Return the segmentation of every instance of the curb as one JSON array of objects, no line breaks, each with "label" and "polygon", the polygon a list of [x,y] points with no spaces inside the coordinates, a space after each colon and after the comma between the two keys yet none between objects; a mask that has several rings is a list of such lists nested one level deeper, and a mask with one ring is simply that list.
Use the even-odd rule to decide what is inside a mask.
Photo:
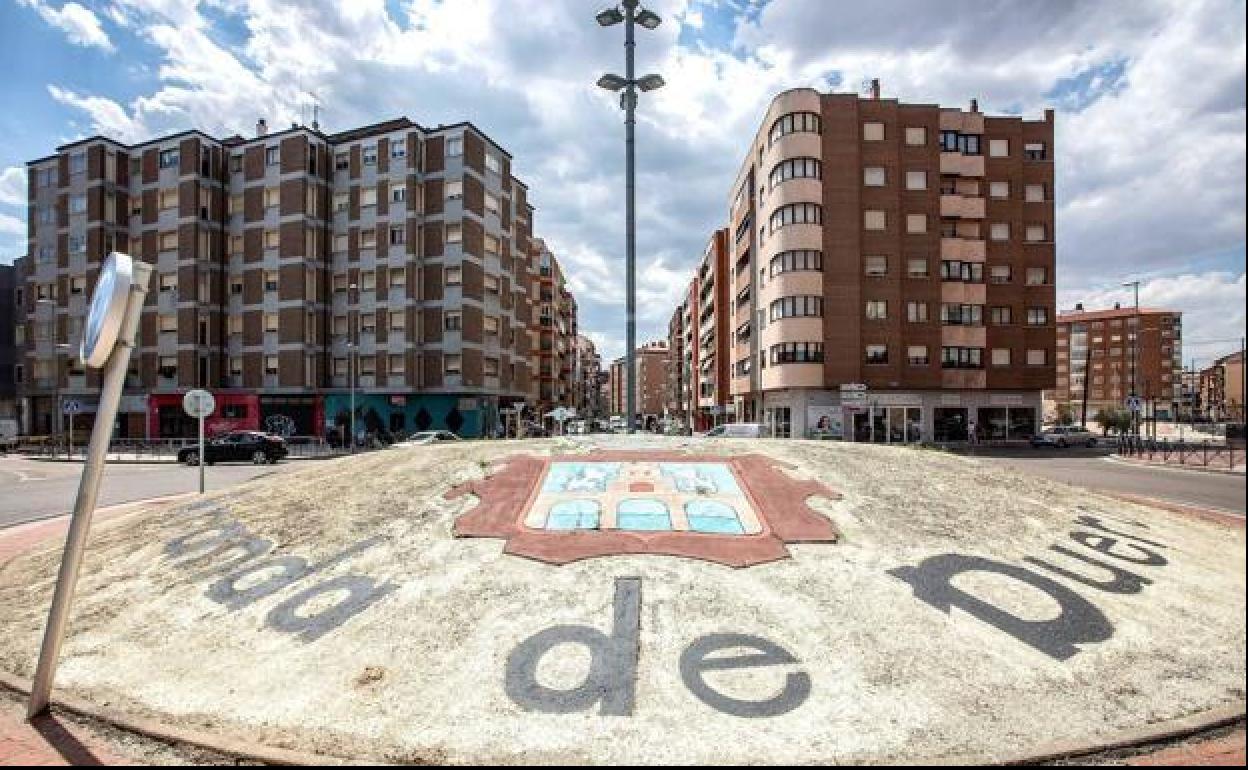
[{"label": "curb", "polygon": [[1216,468],[1204,466],[1173,465],[1169,463],[1131,460],[1112,454],[1104,457],[1109,461],[1133,467],[1158,468],[1170,470],[1191,471],[1199,473],[1206,473],[1240,477],[1245,477],[1245,471],[1241,471],[1222,468]]},{"label": "curb", "polygon": [[1244,514],[1192,505],[1172,502],[1160,499],[1123,493],[1107,492],[1100,492],[1105,496],[1138,505],[1156,508],[1167,512],[1220,524],[1233,528],[1244,529],[1246,521]]}]

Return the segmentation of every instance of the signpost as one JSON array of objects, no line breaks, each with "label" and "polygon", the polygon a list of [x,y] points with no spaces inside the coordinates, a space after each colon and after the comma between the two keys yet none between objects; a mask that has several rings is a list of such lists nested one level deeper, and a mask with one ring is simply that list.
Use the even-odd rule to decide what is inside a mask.
[{"label": "signpost", "polygon": [[1143,400],[1140,396],[1134,395],[1130,395],[1124,401],[1124,406],[1133,413],[1138,413],[1142,411],[1143,407]]},{"label": "signpost", "polygon": [[72,460],[73,446],[73,430],[74,416],[82,411],[82,403],[75,399],[68,399],[63,402],[62,410],[64,415],[68,416],[68,446],[67,459]]},{"label": "signpost", "polygon": [[27,711],[29,719],[47,710],[54,677],[97,495],[130,359],[153,266],[114,251],[105,260],[100,270],[85,322],[79,358],[87,367],[104,370],[102,387],[55,589],[43,638]]},{"label": "signpost", "polygon": [[215,411],[215,400],[210,392],[200,389],[196,389],[187,392],[184,397],[183,402],[184,411],[190,416],[198,420],[198,448],[197,463],[199,471],[199,493],[203,494],[205,490],[205,468],[206,462],[204,424],[204,419]]}]

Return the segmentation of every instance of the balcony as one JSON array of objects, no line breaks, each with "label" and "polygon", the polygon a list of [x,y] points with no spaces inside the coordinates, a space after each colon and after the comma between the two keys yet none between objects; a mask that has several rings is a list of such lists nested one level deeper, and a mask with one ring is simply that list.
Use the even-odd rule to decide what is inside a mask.
[{"label": "balcony", "polygon": [[976,196],[966,196],[954,194],[942,194],[940,201],[941,216],[949,218],[984,219],[986,207],[984,198]]},{"label": "balcony", "polygon": [[985,160],[982,155],[965,155],[961,153],[949,152],[941,152],[940,165],[940,173],[945,174],[974,177],[984,177]]},{"label": "balcony", "polygon": [[981,239],[973,239],[953,237],[943,237],[941,241],[941,260],[955,260],[965,262],[984,262],[986,258],[986,242]]}]

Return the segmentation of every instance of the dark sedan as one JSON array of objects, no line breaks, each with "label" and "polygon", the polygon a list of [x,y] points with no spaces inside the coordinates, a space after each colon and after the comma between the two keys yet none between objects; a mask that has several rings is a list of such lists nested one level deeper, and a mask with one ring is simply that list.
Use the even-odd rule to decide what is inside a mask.
[{"label": "dark sedan", "polygon": [[[235,431],[205,442],[205,462],[209,465],[219,462],[244,462],[249,461],[255,464],[273,464],[287,455],[288,451],[285,440],[278,436],[256,431]],[[190,466],[198,465],[200,461],[198,444],[179,450],[178,461]]]}]

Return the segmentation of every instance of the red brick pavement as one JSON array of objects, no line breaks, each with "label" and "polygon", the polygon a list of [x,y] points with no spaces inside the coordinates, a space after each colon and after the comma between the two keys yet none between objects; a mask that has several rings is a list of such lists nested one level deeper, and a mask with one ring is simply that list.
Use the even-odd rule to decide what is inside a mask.
[{"label": "red brick pavement", "polygon": [[117,752],[115,748],[93,731],[55,714],[46,714],[29,723],[24,720],[24,704],[0,694],[0,766],[132,765],[132,760]]},{"label": "red brick pavement", "polygon": [[1242,727],[1222,737],[1199,742],[1188,743],[1164,749],[1151,754],[1139,756],[1125,760],[1128,765],[1145,766],[1244,766],[1246,761],[1245,744],[1245,731]]}]

